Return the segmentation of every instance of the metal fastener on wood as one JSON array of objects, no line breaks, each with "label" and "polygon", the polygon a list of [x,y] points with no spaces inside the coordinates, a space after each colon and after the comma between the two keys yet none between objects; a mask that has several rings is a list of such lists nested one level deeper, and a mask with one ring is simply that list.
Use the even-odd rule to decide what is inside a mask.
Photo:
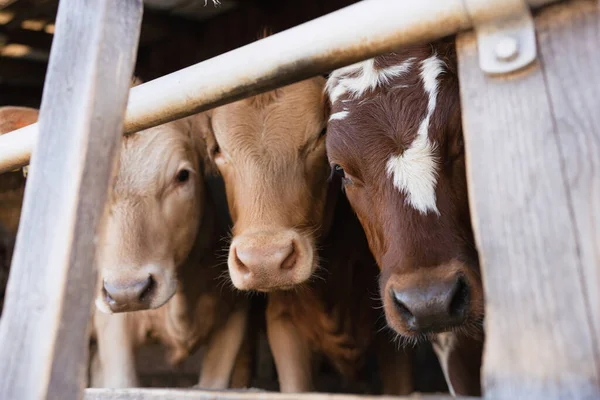
[{"label": "metal fastener on wood", "polygon": [[515,38],[509,37],[504,37],[499,39],[498,43],[496,45],[495,51],[497,59],[503,61],[510,61],[514,59],[518,54],[518,42]]},{"label": "metal fastener on wood", "polygon": [[506,0],[504,6],[498,9],[498,13],[491,13],[485,7],[485,0],[463,0],[473,24],[477,38],[480,66],[485,73],[492,74],[505,74],[525,67],[533,62],[536,58],[536,46],[534,22],[527,3],[523,0]]}]

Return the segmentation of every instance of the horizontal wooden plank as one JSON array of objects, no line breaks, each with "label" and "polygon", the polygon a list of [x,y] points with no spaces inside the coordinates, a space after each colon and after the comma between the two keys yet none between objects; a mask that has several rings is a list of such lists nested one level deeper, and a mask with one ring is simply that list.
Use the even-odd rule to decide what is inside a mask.
[{"label": "horizontal wooden plank", "polygon": [[[287,394],[249,389],[245,390],[212,391],[196,389],[86,389],[83,400],[169,400],[173,399],[182,400],[296,400],[403,400],[449,400],[454,398],[447,394],[440,394],[424,395],[416,393],[410,396],[401,397],[391,396],[354,395],[321,393],[306,393],[302,394],[292,393]],[[467,397],[457,397],[453,399],[475,399]]]}]

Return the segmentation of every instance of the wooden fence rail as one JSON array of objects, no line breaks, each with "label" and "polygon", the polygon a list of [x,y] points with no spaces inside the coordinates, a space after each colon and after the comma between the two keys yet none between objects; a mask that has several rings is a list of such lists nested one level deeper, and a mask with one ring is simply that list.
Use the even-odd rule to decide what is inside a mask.
[{"label": "wooden fence rail", "polygon": [[[242,391],[228,390],[230,391],[210,391],[190,389],[191,390],[177,389],[86,389],[84,400],[189,400],[295,400],[299,399],[304,400],[449,400],[453,398],[448,395],[423,395],[417,394],[405,397],[387,396],[350,395],[342,394],[312,393],[300,394],[288,394],[268,392],[252,390]],[[467,397],[459,397],[456,399],[474,399]]]}]

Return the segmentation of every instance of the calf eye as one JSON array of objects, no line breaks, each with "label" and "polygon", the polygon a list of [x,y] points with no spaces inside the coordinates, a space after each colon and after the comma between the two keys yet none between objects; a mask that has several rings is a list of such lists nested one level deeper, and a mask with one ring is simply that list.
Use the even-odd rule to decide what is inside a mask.
[{"label": "calf eye", "polygon": [[325,136],[326,132],[326,128],[323,128],[321,132],[319,134],[319,138]]},{"label": "calf eye", "polygon": [[345,172],[343,168],[340,165],[336,164],[333,167],[333,173],[337,176],[343,178],[345,177]]},{"label": "calf eye", "polygon": [[218,144],[216,144],[212,149],[212,154],[213,156],[219,154],[220,152],[220,148]]},{"label": "calf eye", "polygon": [[190,174],[189,170],[185,169],[183,169],[179,171],[176,177],[176,181],[179,183],[184,183],[188,181],[190,176]]}]

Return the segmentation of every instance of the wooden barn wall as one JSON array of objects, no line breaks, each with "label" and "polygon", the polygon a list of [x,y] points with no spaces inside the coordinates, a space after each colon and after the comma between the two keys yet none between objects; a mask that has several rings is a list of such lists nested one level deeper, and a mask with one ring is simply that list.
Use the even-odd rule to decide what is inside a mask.
[{"label": "wooden barn wall", "polygon": [[[247,44],[257,40],[265,29],[276,33],[334,11],[356,2],[358,0],[309,0],[295,1],[257,0],[242,0],[237,8],[205,21],[198,21],[171,16],[148,9],[145,12],[135,73],[145,81],[153,79]],[[39,107],[46,68],[46,62],[14,58],[0,57],[0,105],[16,105]],[[15,12],[15,17],[8,23],[0,26],[0,36],[8,37],[8,43],[26,44],[38,49],[49,51],[52,39],[52,35],[45,32],[22,29],[20,25],[23,20],[37,18],[53,21],[56,10],[57,0],[20,0],[7,9]]]},{"label": "wooden barn wall", "polygon": [[[140,49],[136,72],[145,80],[152,79],[245,45],[258,39],[265,28],[275,33],[287,29],[349,5],[357,0],[320,0],[292,1],[285,2],[270,0],[269,1],[249,2],[230,12],[218,16],[201,24],[194,22],[169,21],[167,26],[159,29],[164,35],[151,44]],[[145,24],[141,35],[151,35],[150,31],[153,27]]]}]

